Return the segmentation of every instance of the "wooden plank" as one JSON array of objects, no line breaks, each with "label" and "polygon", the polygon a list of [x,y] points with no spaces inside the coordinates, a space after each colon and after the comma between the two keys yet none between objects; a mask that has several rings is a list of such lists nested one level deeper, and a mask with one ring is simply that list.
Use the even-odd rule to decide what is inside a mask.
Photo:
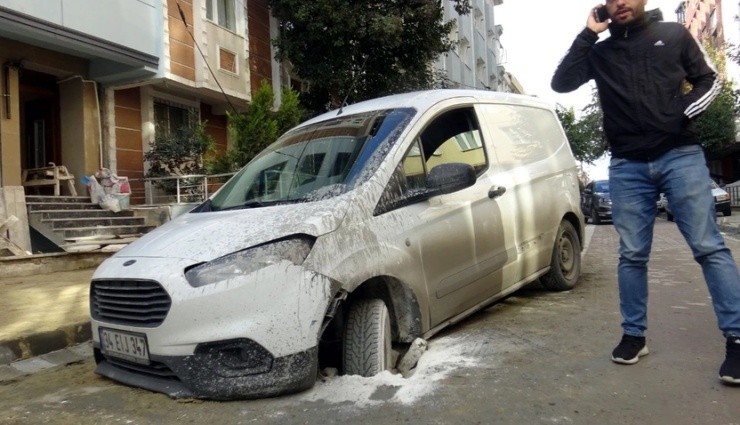
[{"label": "wooden plank", "polygon": [[6,238],[26,252],[30,253],[32,249],[27,212],[25,201],[25,192],[23,186],[6,186],[0,188],[0,196],[4,203],[4,216],[1,218],[7,218],[14,215],[19,221],[9,227]]}]

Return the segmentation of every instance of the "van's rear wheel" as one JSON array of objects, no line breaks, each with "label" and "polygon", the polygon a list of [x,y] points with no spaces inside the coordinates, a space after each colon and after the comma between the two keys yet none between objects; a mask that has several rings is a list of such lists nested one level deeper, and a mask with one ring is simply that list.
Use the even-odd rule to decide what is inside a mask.
[{"label": "van's rear wheel", "polygon": [[559,291],[569,290],[574,287],[580,274],[581,262],[581,253],[580,242],[577,232],[570,222],[563,220],[559,227],[552,253],[550,270],[539,279],[544,287],[550,290]]},{"label": "van's rear wheel", "polygon": [[392,338],[390,318],[387,306],[381,299],[365,299],[353,303],[347,313],[343,343],[343,359],[344,373],[350,375],[359,375],[365,377],[373,376],[381,372],[392,368]]}]

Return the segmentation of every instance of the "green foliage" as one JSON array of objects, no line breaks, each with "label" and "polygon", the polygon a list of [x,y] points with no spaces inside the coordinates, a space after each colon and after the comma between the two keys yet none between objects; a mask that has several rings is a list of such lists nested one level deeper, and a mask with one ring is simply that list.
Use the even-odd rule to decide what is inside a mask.
[{"label": "green foliage", "polygon": [[723,82],[722,88],[719,94],[708,108],[694,122],[695,128],[702,144],[709,153],[720,153],[730,144],[734,143],[735,139],[735,118],[740,112],[740,93],[737,91],[733,91],[729,82]]},{"label": "green foliage", "polygon": [[740,63],[740,52],[730,44],[721,49],[716,48],[709,43],[704,43],[705,50],[712,61],[718,69],[720,76],[723,80],[721,91],[709,107],[699,116],[694,121],[695,130],[704,147],[710,154],[719,155],[731,144],[735,143],[735,117],[740,115],[740,91],[733,89],[731,82],[726,79],[726,63],[727,59]]},{"label": "green foliage", "polygon": [[[444,11],[440,2],[435,0],[393,1],[365,0],[316,0],[308,2],[303,0],[270,0],[271,11],[279,22],[279,34],[275,44],[278,50],[277,58],[290,61],[297,76],[309,82],[310,90],[301,95],[302,104],[314,112],[339,107],[346,101],[350,103],[388,94],[433,87],[435,83],[434,72],[429,64],[454,46],[449,37],[455,22],[444,23]],[[466,13],[470,10],[470,0],[456,0],[456,10]]]},{"label": "green foliage", "polygon": [[[144,177],[159,177],[180,176],[206,173],[206,168],[204,162],[204,156],[212,150],[214,145],[213,139],[206,131],[204,122],[199,122],[196,116],[191,116],[191,122],[197,123],[192,126],[183,126],[168,134],[158,130],[154,140],[150,145],[150,150],[144,154],[144,160],[150,165]],[[169,194],[175,194],[177,184],[175,180],[155,180],[155,185]],[[190,183],[181,181],[182,186]]]},{"label": "green foliage", "polygon": [[604,138],[602,129],[603,115],[596,93],[594,90],[592,103],[587,106],[584,110],[584,115],[578,120],[572,108],[567,110],[561,107],[556,108],[556,112],[564,129],[572,150],[574,157],[579,161],[587,163],[592,163],[606,152],[606,142]]},{"label": "green foliage", "polygon": [[253,96],[252,101],[243,113],[228,114],[229,122],[228,126],[234,141],[234,147],[222,155],[213,159],[208,165],[209,172],[216,174],[235,171],[239,169],[270,144],[274,142],[280,135],[300,122],[303,116],[303,111],[299,103],[298,96],[293,90],[285,89],[282,93],[282,101],[280,107],[277,111],[273,111],[274,98],[272,88],[267,82],[263,81],[258,91]]},{"label": "green foliage", "polygon": [[289,89],[283,89],[281,99],[281,104],[275,117],[277,122],[278,130],[278,134],[282,134],[298,124],[303,118],[305,112],[300,104],[297,92]]}]

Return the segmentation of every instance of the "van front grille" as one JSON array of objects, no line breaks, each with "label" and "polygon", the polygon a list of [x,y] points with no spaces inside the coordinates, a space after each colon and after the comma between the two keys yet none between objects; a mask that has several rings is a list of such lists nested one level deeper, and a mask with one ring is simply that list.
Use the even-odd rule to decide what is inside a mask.
[{"label": "van front grille", "polygon": [[94,280],[91,285],[90,300],[91,315],[94,319],[113,324],[147,327],[155,327],[160,325],[164,320],[171,306],[171,298],[158,282],[149,280]]}]

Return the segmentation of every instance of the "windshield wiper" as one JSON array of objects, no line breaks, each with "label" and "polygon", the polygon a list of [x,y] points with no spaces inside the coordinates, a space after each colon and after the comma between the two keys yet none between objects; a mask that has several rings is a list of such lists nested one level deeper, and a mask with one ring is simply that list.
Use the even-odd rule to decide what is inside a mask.
[{"label": "windshield wiper", "polygon": [[222,208],[217,208],[216,211],[221,211],[252,208],[258,207],[257,208],[275,204],[280,201],[267,201],[263,202],[252,199],[244,203],[228,207]]}]

